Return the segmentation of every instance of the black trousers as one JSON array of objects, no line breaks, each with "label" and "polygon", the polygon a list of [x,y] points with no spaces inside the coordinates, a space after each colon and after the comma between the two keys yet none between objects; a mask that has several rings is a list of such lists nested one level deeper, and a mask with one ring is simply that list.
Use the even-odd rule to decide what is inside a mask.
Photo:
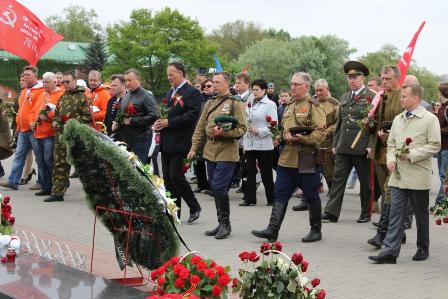
[{"label": "black trousers", "polygon": [[197,184],[198,188],[208,190],[210,189],[209,184],[207,179],[206,164],[205,160],[201,159],[196,161],[195,170],[196,170]]},{"label": "black trousers", "polygon": [[273,150],[261,151],[254,150],[252,151],[247,151],[245,152],[247,164],[247,181],[246,188],[244,194],[245,201],[248,203],[256,203],[256,185],[257,165],[257,161],[259,167],[263,184],[265,188],[266,199],[268,203],[274,203],[274,191],[273,172],[272,168],[273,154]]},{"label": "black trousers", "polygon": [[339,218],[345,191],[345,187],[352,168],[354,167],[357,172],[360,183],[361,214],[361,216],[366,217],[368,216],[368,212],[370,200],[370,161],[365,155],[357,156],[359,155],[336,154],[335,161],[335,171],[332,185],[330,193],[330,198],[325,207],[324,212],[333,216]]},{"label": "black trousers", "polygon": [[164,183],[167,190],[171,193],[173,197],[177,199],[176,203],[179,208],[181,207],[181,199],[182,197],[190,209],[190,214],[201,210],[199,203],[195,195],[185,177],[182,169],[183,167],[183,159],[185,159],[187,154],[174,154],[166,153],[162,152],[162,167]]}]

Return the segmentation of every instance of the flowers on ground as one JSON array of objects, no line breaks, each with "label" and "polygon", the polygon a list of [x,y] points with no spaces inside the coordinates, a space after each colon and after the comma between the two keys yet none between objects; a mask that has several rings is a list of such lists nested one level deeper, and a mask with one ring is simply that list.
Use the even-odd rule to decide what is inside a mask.
[{"label": "flowers on ground", "polygon": [[448,224],[448,197],[444,197],[446,198],[440,203],[436,204],[433,213],[436,218],[436,221],[435,221],[437,225],[441,225],[443,221],[443,223]]},{"label": "flowers on ground", "polygon": [[317,288],[320,284],[320,279],[316,278],[309,280],[302,275],[308,270],[309,262],[303,259],[303,255],[299,252],[294,253],[291,258],[288,257],[281,252],[282,248],[282,244],[278,241],[271,244],[266,242],[261,245],[260,250],[261,256],[254,251],[249,252],[244,251],[239,254],[239,257],[244,263],[245,268],[239,270],[240,281],[235,277],[232,282],[233,293],[240,293],[240,298],[246,299],[253,298],[272,298],[285,299],[289,298],[310,299],[324,299],[326,295],[325,291]]},{"label": "flowers on ground", "polygon": [[15,222],[15,218],[12,213],[12,208],[10,204],[10,197],[8,196],[4,196],[0,194],[1,210],[1,214],[0,219],[1,217],[0,228],[0,235],[4,234],[8,235],[12,234],[13,230],[13,226]]}]

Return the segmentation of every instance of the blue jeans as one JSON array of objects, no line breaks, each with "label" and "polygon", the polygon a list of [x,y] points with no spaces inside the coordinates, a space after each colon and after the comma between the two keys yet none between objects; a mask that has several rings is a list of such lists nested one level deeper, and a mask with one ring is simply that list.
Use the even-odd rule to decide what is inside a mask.
[{"label": "blue jeans", "polygon": [[133,152],[134,154],[138,156],[138,157],[142,163],[146,163],[148,159],[149,150],[151,145],[152,137],[151,135],[143,137],[142,137],[136,140],[131,144],[129,144],[129,151]]},{"label": "blue jeans", "polygon": [[207,170],[209,183],[211,188],[215,195],[219,195],[224,196],[228,195],[228,193],[236,164],[236,162],[226,162],[222,161],[214,162],[206,160]]},{"label": "blue jeans", "polygon": [[27,156],[29,150],[33,148],[34,137],[32,131],[25,132],[19,132],[18,136],[16,152],[14,158],[12,165],[11,173],[8,179],[10,185],[18,188],[20,180],[22,175],[23,169]]},{"label": "blue jeans", "polygon": [[307,203],[313,204],[320,203],[319,189],[321,184],[320,177],[320,169],[318,168],[315,173],[311,174],[299,174],[298,170],[297,168],[293,168],[278,166],[277,171],[277,175],[275,183],[274,192],[275,201],[279,201],[284,203],[288,203],[297,186],[303,191],[303,195]]},{"label": "blue jeans", "polygon": [[49,137],[41,139],[35,138],[34,140],[33,147],[37,165],[38,165],[39,180],[42,188],[42,191],[47,192],[51,192],[52,186],[52,174],[53,170],[54,150],[54,137]]},{"label": "blue jeans", "polygon": [[440,188],[438,194],[436,198],[436,204],[442,202],[445,196],[445,194],[443,188],[444,183],[445,179],[445,172],[447,171],[448,165],[448,150],[442,150],[438,153],[437,157],[439,172],[439,176],[441,184],[440,183]]}]

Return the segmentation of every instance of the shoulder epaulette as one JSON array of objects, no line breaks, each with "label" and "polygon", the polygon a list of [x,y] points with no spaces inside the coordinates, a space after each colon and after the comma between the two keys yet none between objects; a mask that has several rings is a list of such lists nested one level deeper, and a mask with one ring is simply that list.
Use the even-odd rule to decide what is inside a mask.
[{"label": "shoulder epaulette", "polygon": [[240,101],[244,100],[238,95],[230,95],[230,97],[228,98],[235,100]]},{"label": "shoulder epaulette", "polygon": [[336,99],[332,97],[330,97],[329,100],[332,104],[336,105],[340,105],[340,102]]},{"label": "shoulder epaulette", "polygon": [[310,98],[308,101],[316,106],[319,106],[320,104],[319,100],[316,98]]},{"label": "shoulder epaulette", "polygon": [[220,96],[216,95],[215,95],[211,97],[210,96],[209,100],[214,100],[218,98]]}]

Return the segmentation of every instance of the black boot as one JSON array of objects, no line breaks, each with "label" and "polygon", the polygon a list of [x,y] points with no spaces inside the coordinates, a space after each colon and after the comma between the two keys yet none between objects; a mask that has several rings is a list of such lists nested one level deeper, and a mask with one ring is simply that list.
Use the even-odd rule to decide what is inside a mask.
[{"label": "black boot", "polygon": [[297,205],[293,206],[292,210],[295,211],[304,211],[308,210],[308,205],[305,200],[306,199],[302,199],[300,203]]},{"label": "black boot", "polygon": [[304,237],[302,238],[302,242],[314,242],[318,241],[322,239],[321,227],[322,227],[321,223],[322,209],[320,201],[315,202],[311,203],[313,204],[309,204],[309,219],[311,228],[309,233]]},{"label": "black boot", "polygon": [[221,216],[219,220],[220,225],[219,223],[217,234],[216,232],[215,237],[217,239],[224,239],[228,237],[229,236],[231,232],[230,217],[230,206],[229,199],[228,195],[215,195],[215,198],[217,198],[221,209]]},{"label": "black boot", "polygon": [[274,242],[277,240],[279,231],[282,223],[285,216],[287,207],[287,203],[282,202],[278,201],[274,201],[273,207],[272,208],[271,215],[268,227],[262,231],[252,230],[251,233],[255,236],[259,238],[265,238],[270,242]]},{"label": "black boot", "polygon": [[[217,214],[218,222],[221,223],[220,221],[221,217],[221,207],[219,203],[217,198],[215,196],[214,201],[215,199],[215,205],[217,212]],[[205,235],[208,236],[215,236],[217,234],[219,227],[220,224],[218,224],[218,226],[211,230],[205,231]]]},{"label": "black boot", "polygon": [[384,200],[382,200],[381,205],[381,214],[379,224],[379,226],[377,230],[377,234],[372,238],[367,241],[367,243],[379,249],[381,248],[384,240],[385,239],[388,228],[389,220],[390,208],[390,204],[384,204]]}]

